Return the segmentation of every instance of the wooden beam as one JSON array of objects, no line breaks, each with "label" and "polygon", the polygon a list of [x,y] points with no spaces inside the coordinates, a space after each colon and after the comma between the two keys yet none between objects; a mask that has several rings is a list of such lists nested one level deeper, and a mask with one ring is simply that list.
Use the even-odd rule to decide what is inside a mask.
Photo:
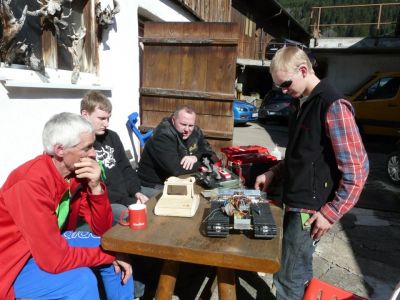
[{"label": "wooden beam", "polygon": [[213,100],[232,101],[235,97],[234,93],[230,94],[226,93],[216,93],[210,92],[192,91],[172,89],[152,88],[140,88],[140,94],[143,96],[153,96],[168,97],[185,98],[194,99]]}]

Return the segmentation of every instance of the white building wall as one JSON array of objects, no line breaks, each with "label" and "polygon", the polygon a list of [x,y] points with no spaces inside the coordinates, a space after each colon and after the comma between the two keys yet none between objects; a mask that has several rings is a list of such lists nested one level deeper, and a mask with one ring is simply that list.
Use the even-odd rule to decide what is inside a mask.
[{"label": "white building wall", "polygon": [[[48,69],[53,86],[59,83],[64,85],[65,89],[57,89],[25,87],[9,88],[4,85],[13,82],[42,84],[39,76],[33,71],[12,69],[0,66],[0,127],[2,131],[2,140],[0,148],[0,185],[4,182],[10,172],[19,165],[43,152],[42,151],[41,134],[45,122],[53,115],[65,111],[79,113],[79,108],[81,97],[87,90],[70,89],[70,72],[66,73]],[[105,35],[107,42],[100,44],[100,68],[99,77],[81,75],[82,79],[76,85],[86,88],[94,83],[103,87],[111,87],[110,99],[113,104],[113,112],[109,128],[118,132],[126,149],[132,149],[127,129],[125,125],[129,114],[134,111],[139,111],[139,62],[138,39],[138,11],[148,13],[147,17],[155,20],[174,21],[189,21],[190,17],[182,8],[166,1],[148,0],[120,0],[121,12],[117,14],[114,26],[110,27]],[[100,88],[96,85],[92,89]]]}]

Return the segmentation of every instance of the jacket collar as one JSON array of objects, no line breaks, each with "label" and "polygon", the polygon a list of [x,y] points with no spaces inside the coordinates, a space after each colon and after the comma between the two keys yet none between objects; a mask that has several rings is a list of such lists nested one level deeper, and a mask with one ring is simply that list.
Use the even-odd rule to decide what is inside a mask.
[{"label": "jacket collar", "polygon": [[47,165],[52,177],[53,177],[56,184],[57,189],[64,190],[64,191],[69,188],[69,185],[67,181],[61,175],[55,165],[52,159],[52,158],[53,157],[48,154],[43,154],[42,157],[44,158],[46,165]]},{"label": "jacket collar", "polygon": [[328,81],[329,82],[327,78],[320,80],[320,81],[314,88],[308,97],[307,101],[311,100],[311,99],[320,94],[324,91],[325,91],[328,85],[329,85]]},{"label": "jacket collar", "polygon": [[178,132],[175,127],[172,121],[172,116],[167,119],[170,124],[171,130],[174,134],[175,135],[182,141],[183,141],[183,134]]}]

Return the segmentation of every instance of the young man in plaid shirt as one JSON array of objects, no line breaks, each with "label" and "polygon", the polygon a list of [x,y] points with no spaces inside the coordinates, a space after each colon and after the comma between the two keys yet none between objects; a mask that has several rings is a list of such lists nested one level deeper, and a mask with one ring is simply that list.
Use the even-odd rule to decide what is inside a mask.
[{"label": "young man in plaid shirt", "polygon": [[255,188],[265,190],[274,178],[283,179],[283,202],[285,206],[284,229],[281,269],[274,276],[274,283],[278,300],[285,299],[295,300],[303,297],[305,285],[312,276],[312,257],[316,243],[336,222],[356,204],[368,176],[369,166],[368,158],[355,122],[353,107],[326,79],[320,80],[315,74],[307,54],[297,47],[287,47],[279,50],[272,59],[270,70],[274,83],[285,93],[297,99],[293,104],[293,111],[289,121],[289,139],[284,160],[256,179]]}]

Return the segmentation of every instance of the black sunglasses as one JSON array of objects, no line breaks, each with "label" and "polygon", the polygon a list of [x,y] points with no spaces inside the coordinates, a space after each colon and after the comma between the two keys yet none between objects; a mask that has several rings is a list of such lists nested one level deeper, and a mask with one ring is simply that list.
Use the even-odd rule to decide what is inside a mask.
[{"label": "black sunglasses", "polygon": [[287,80],[283,82],[279,85],[276,85],[276,87],[280,89],[289,88],[291,85],[293,81],[290,79],[288,80]]}]

